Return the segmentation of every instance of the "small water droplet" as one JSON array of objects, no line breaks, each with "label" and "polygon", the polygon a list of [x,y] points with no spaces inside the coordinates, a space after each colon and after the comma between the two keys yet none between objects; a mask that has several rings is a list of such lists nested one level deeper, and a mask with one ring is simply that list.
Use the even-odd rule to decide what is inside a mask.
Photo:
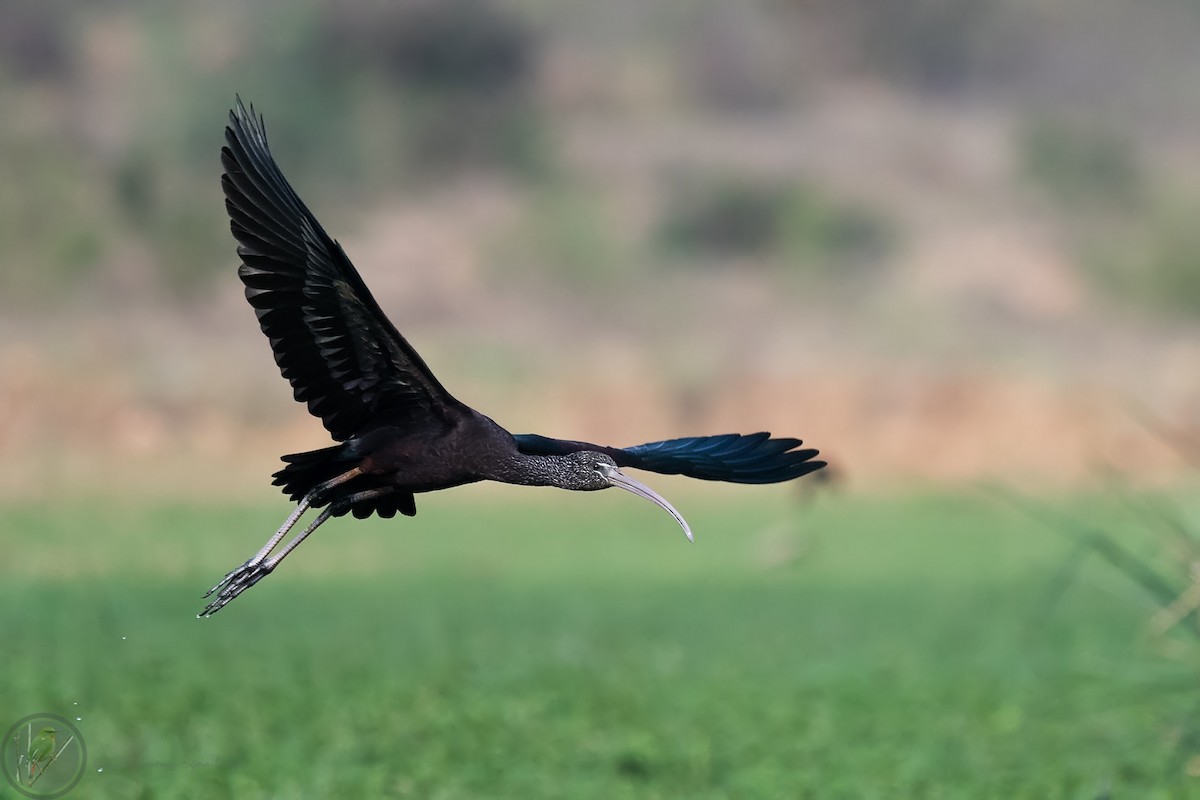
[{"label": "small water droplet", "polygon": [[102,773],[104,770],[103,766],[97,769],[98,774],[99,773]]},{"label": "small water droplet", "polygon": [[121,636],[122,640],[127,640],[127,636]]},{"label": "small water droplet", "polygon": [[77,706],[78,705],[78,701],[74,701],[73,704]]},{"label": "small water droplet", "polygon": [[75,717],[76,721],[82,721],[82,717],[80,716]]}]

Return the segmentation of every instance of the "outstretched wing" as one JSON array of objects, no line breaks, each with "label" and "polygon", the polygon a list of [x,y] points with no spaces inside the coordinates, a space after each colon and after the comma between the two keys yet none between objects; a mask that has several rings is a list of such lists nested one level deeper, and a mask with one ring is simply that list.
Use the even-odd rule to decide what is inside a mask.
[{"label": "outstretched wing", "polygon": [[813,459],[819,454],[817,449],[797,449],[803,441],[793,438],[771,438],[770,433],[761,432],[747,435],[735,434],[681,438],[649,443],[626,448],[613,448],[583,442],[560,440],[532,434],[515,435],[519,451],[532,455],[560,455],[583,450],[607,453],[619,465],[667,474],[679,474],[699,479],[749,484],[773,483],[795,479],[826,466],[826,462]]},{"label": "outstretched wing", "polygon": [[243,263],[238,272],[283,376],[290,382],[296,400],[305,403],[337,441],[345,441],[375,421],[412,426],[435,419],[445,422],[453,408],[462,406],[439,383],[420,357],[385,316],[338,243],[331,239],[287,182],[270,154],[262,118],[247,111],[239,97],[225,132],[226,145],[222,150],[222,183],[233,234]]}]

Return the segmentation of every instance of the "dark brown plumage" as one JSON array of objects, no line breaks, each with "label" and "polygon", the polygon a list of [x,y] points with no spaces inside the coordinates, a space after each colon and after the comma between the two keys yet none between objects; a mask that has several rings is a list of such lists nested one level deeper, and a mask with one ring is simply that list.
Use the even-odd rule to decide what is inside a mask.
[{"label": "dark brown plumage", "polygon": [[[256,556],[228,574],[204,596],[216,595],[200,616],[210,616],[269,573],[308,535],[332,516],[415,515],[415,494],[486,480],[588,491],[618,486],[648,499],[670,512],[692,539],[687,523],[665,499],[618,469],[629,467],[712,480],[747,483],[770,483],[793,479],[822,468],[815,449],[799,449],[801,440],[760,434],[695,437],[617,448],[527,434],[515,436],[452,396],[383,313],[338,243],[330,238],[284,178],[269,152],[263,122],[237,101],[224,137],[222,186],[242,265],[238,272],[283,376],[290,382],[295,397],[320,419],[338,445],[288,456],[273,482],[299,505]],[[272,551],[309,508],[322,508],[316,519],[274,556]]]}]

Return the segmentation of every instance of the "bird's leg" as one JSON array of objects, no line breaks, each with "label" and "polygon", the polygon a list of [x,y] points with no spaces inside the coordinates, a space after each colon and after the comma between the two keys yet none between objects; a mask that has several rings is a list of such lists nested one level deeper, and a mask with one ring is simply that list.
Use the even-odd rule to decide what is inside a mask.
[{"label": "bird's leg", "polygon": [[349,508],[361,501],[384,495],[394,491],[393,487],[382,487],[374,489],[366,490],[338,499],[322,512],[321,516],[292,540],[278,553],[263,563],[261,568],[266,574],[271,571],[296,548],[322,523],[332,514]]},{"label": "bird's leg", "polygon": [[334,514],[349,508],[360,501],[384,495],[395,490],[391,487],[382,487],[356,493],[336,500],[321,512],[319,516],[294,538],[276,555],[245,566],[236,571],[234,576],[224,581],[216,597],[198,616],[211,616],[271,572],[312,533]]},{"label": "bird's leg", "polygon": [[277,531],[255,555],[245,565],[252,565],[257,564],[264,560],[291,529],[299,519],[310,507],[314,492],[310,490],[301,500]]},{"label": "bird's leg", "polygon": [[253,558],[248,561],[246,565],[256,565],[264,560],[290,530],[307,509],[315,502],[319,503],[326,492],[363,474],[361,468],[357,467],[317,485],[302,497],[297,506],[282,525]]},{"label": "bird's leg", "polygon": [[226,587],[240,576],[257,568],[292,528],[303,514],[309,509],[314,502],[319,502],[326,492],[363,474],[362,468],[356,467],[323,483],[318,484],[303,496],[296,507],[276,532],[254,556],[243,564],[228,573],[202,597],[206,598]]},{"label": "bird's leg", "polygon": [[247,563],[235,571],[218,585],[219,589],[216,597],[196,616],[201,617],[211,616],[271,572],[278,563],[280,557],[291,551],[294,547],[333,515],[334,506],[323,509],[315,520],[311,523],[286,546],[276,558]]}]

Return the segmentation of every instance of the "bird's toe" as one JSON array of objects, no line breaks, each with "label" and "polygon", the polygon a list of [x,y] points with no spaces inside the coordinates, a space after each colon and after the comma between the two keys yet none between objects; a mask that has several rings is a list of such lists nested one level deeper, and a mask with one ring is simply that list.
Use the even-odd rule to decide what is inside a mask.
[{"label": "bird's toe", "polygon": [[215,593],[216,597],[201,611],[198,617],[208,617],[214,614],[246,590],[254,585],[273,570],[273,566],[265,562],[254,564],[248,562],[230,573],[220,582],[211,589],[204,595],[205,599]]}]

